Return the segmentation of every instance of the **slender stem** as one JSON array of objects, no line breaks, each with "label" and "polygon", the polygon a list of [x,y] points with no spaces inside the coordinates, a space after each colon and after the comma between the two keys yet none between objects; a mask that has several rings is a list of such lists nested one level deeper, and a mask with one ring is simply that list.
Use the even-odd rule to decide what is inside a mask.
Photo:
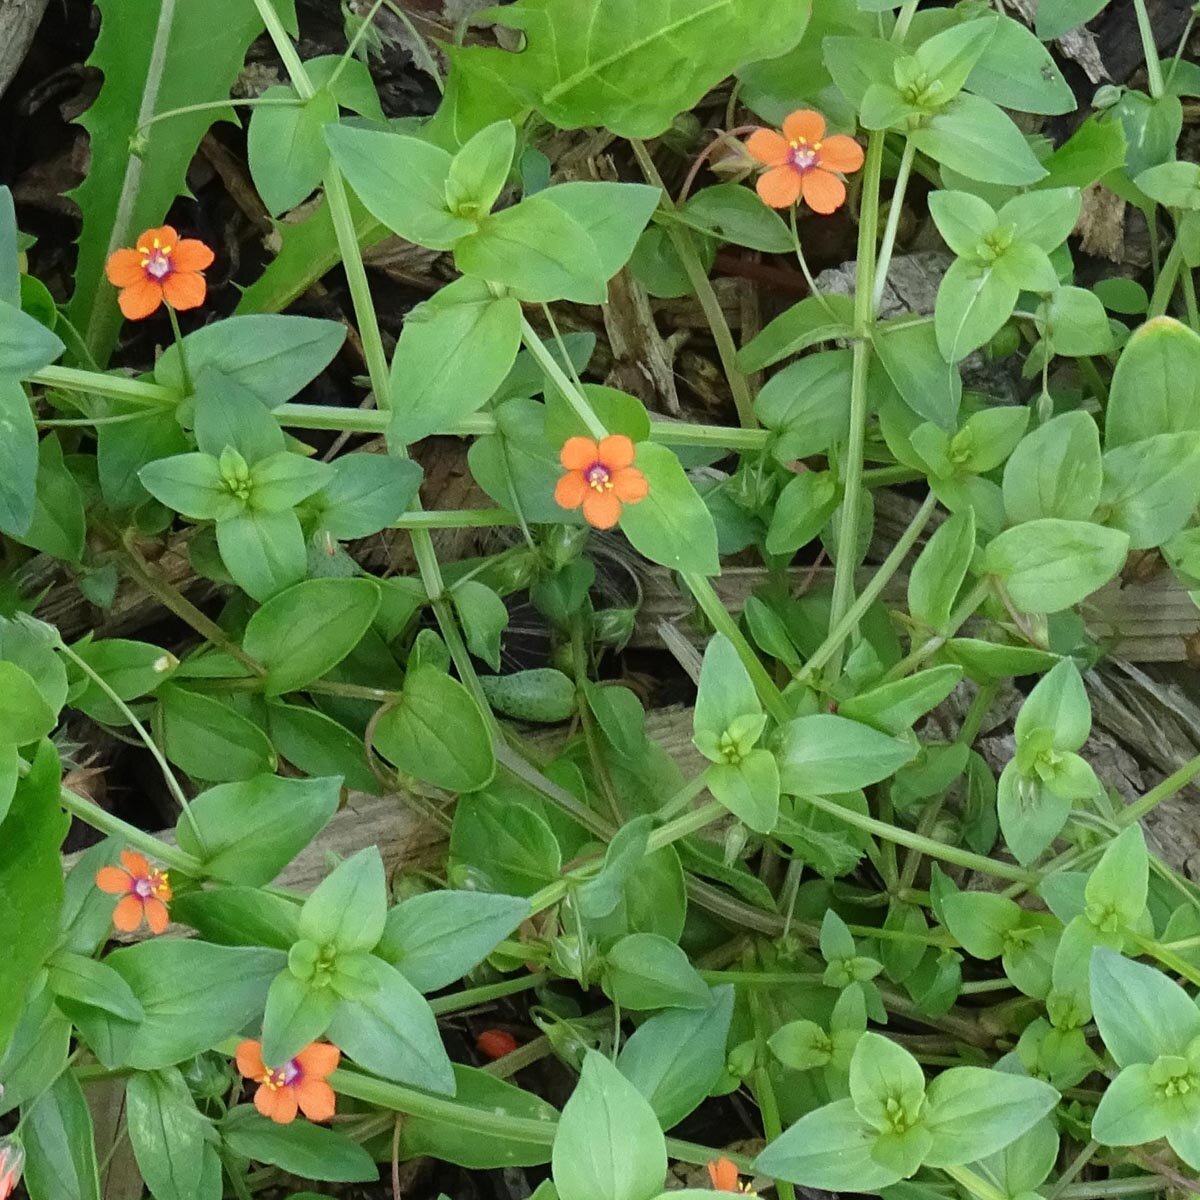
[{"label": "slender stem", "polygon": [[1161,781],[1140,798],[1120,811],[1115,818],[1119,826],[1125,827],[1139,821],[1161,803],[1178,792],[1200,773],[1200,756],[1196,756]]},{"label": "slender stem", "polygon": [[979,1200],[1007,1200],[1005,1193],[989,1181],[967,1167],[961,1166],[940,1168]]},{"label": "slender stem", "polygon": [[692,801],[707,787],[707,777],[706,772],[701,772],[679,788],[675,794],[662,803],[655,815],[662,820],[669,820],[689,808]]},{"label": "slender stem", "polygon": [[51,388],[118,399],[132,403],[139,403],[152,408],[172,407],[182,398],[176,390],[161,385],[147,383],[127,377],[60,366],[47,366],[27,376],[29,382]]},{"label": "slender stem", "polygon": [[459,529],[501,526],[516,526],[520,523],[516,514],[501,508],[438,510],[408,513],[392,524],[395,529]]},{"label": "slender stem", "polygon": [[893,42],[902,42],[906,35],[921,0],[906,0],[897,18],[897,22],[893,31],[892,38]]},{"label": "slender stem", "polygon": [[164,111],[156,114],[140,124],[136,130],[139,134],[154,124],[169,118],[201,112],[223,110],[233,107],[267,107],[276,106],[296,107],[304,103],[298,99],[282,97],[255,97],[242,99],[228,99],[196,103]]},{"label": "slender stem", "polygon": [[694,833],[726,815],[728,810],[718,801],[714,800],[673,819],[652,832],[647,841],[646,854],[655,852]]},{"label": "slender stem", "polygon": [[479,1006],[488,1002],[535,988],[546,982],[550,976],[544,973],[536,973],[464,990],[450,995],[436,998],[430,1001],[430,1007],[436,1016],[443,1016]]},{"label": "slender stem", "polygon": [[990,590],[990,581],[986,577],[979,580],[952,614],[944,631],[932,637],[915,649],[886,673],[883,682],[889,682],[901,678],[944,646],[975,612],[986,598]]},{"label": "slender stem", "polygon": [[1164,83],[1164,87],[1169,87],[1173,81],[1175,74],[1186,48],[1197,19],[1197,14],[1194,7],[1180,38]]},{"label": "slender stem", "polygon": [[1177,235],[1169,253],[1158,276],[1148,310],[1148,318],[1160,317],[1166,313],[1184,264],[1182,241]]},{"label": "slender stem", "polygon": [[164,863],[170,868],[192,877],[199,877],[203,870],[201,862],[176,846],[168,844],[112,814],[63,785],[60,789],[60,803],[71,814],[98,831],[121,840],[126,844]]},{"label": "slender stem", "polygon": [[600,440],[607,436],[608,431],[592,408],[585,394],[565,372],[525,317],[521,317],[522,340],[531,355],[548,377],[556,386],[595,439]]},{"label": "slender stem", "polygon": [[[696,251],[691,232],[674,220],[666,225],[667,234],[679,257],[708,322],[741,424],[745,429],[755,429],[758,425],[753,409],[753,401],[748,380],[737,364],[737,348],[717,295]],[[630,144],[647,181],[661,190],[661,207],[668,213],[674,212],[675,206],[644,143],[634,138]]]},{"label": "slender stem", "polygon": [[387,7],[405,27],[419,49],[423,67],[432,78],[439,92],[444,92],[445,84],[436,60],[426,40],[404,9],[392,0],[385,0]]},{"label": "slender stem", "polygon": [[[868,141],[859,229],[854,322],[855,327],[850,404],[850,431],[845,460],[841,513],[839,523],[830,622],[835,628],[849,610],[853,597],[860,517],[860,498],[868,406],[868,377],[871,349],[869,337],[874,318],[872,290],[875,272],[880,187],[885,135],[874,131]],[[831,659],[831,674],[836,677],[841,670],[841,647],[840,642]]]},{"label": "slender stem", "polygon": [[906,138],[890,205],[888,217],[880,249],[878,265],[876,269],[873,296],[873,311],[878,312],[886,287],[888,274],[896,243],[906,190],[909,182],[916,151],[911,138]]},{"label": "slender stem", "polygon": [[803,799],[819,810],[844,822],[889,841],[922,851],[926,855],[986,874],[1018,882],[1031,886],[1040,880],[1039,874],[1009,863],[979,855],[932,839],[845,808],[824,797],[808,794]]},{"label": "slender stem", "polygon": [[928,523],[937,504],[937,497],[931,491],[893,548],[873,576],[871,580],[805,665],[801,678],[808,680],[838,652],[844,642],[901,566]]},{"label": "slender stem", "polygon": [[1151,97],[1157,100],[1163,96],[1165,88],[1161,63],[1155,40],[1152,26],[1145,0],[1134,0],[1134,6],[1146,64],[1148,85]]},{"label": "slender stem", "polygon": [[[753,1091],[760,1110],[765,1138],[769,1144],[782,1133],[783,1126],[778,1102],[772,1082],[768,1065],[769,1059],[766,1028],[759,994],[751,991],[749,1000],[757,1063],[753,1072]],[[783,1200],[795,1200],[795,1190],[792,1184],[784,1180],[776,1180],[776,1193]]]},{"label": "slender stem", "polygon": [[374,4],[366,16],[359,20],[358,26],[330,77],[326,87],[332,91],[334,86],[351,60],[359,46],[370,31],[384,0],[375,0]]},{"label": "slender stem", "polygon": [[1050,1191],[1047,1200],[1057,1200],[1083,1169],[1100,1148],[1099,1143],[1093,1140],[1083,1147],[1063,1172]]},{"label": "slender stem", "polygon": [[818,301],[828,316],[836,323],[840,323],[827,298],[818,286],[815,278],[808,265],[799,234],[797,208],[794,204],[789,212],[790,224],[794,250],[797,260],[811,293]]},{"label": "slender stem", "polygon": [[130,723],[156,762],[169,790],[179,806],[199,846],[204,850],[205,840],[192,812],[186,795],[161,750],[144,726],[127,704],[103,677],[58,635],[56,630],[56,650],[71,661],[75,667],[90,679],[118,709]]},{"label": "slender stem", "polygon": [[167,303],[166,308],[178,351],[181,375],[183,383],[185,396],[194,394],[194,385],[187,361],[187,354],[177,315],[173,306]]}]

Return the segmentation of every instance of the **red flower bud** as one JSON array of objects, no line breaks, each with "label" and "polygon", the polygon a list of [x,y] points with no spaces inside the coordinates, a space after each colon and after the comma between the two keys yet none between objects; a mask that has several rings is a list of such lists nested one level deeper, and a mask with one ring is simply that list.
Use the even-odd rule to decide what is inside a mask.
[{"label": "red flower bud", "polygon": [[490,1059],[496,1060],[506,1056],[519,1048],[519,1044],[517,1040],[512,1034],[501,1030],[492,1029],[481,1032],[476,1041],[477,1048],[481,1054]]}]

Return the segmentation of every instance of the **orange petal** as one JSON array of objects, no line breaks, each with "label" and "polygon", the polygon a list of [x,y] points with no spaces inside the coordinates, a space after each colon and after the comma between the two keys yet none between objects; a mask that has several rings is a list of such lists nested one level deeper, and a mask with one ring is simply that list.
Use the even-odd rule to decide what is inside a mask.
[{"label": "orange petal", "polygon": [[335,1046],[326,1042],[314,1042],[297,1054],[295,1059],[306,1078],[322,1080],[338,1067],[342,1052]]},{"label": "orange petal", "polygon": [[612,477],[613,493],[622,503],[635,503],[645,498],[649,491],[649,485],[643,473],[635,468],[629,467],[614,473]]},{"label": "orange petal", "polygon": [[757,129],[747,140],[745,144],[748,152],[755,160],[769,166],[778,166],[787,163],[791,148],[787,140],[773,129]]},{"label": "orange petal", "polygon": [[835,211],[844,203],[846,196],[846,188],[841,179],[827,171],[820,169],[813,169],[804,174],[802,183],[804,199],[811,209],[818,214],[827,215]]},{"label": "orange petal", "polygon": [[630,438],[621,434],[605,437],[598,445],[598,459],[611,471],[615,471],[632,466],[635,456],[635,447]]},{"label": "orange petal", "polygon": [[151,867],[147,858],[136,851],[124,850],[120,854],[120,860],[131,876],[138,877],[145,877],[149,875]]},{"label": "orange petal", "polygon": [[142,233],[135,243],[137,247],[152,247],[155,239],[159,241],[160,247],[174,247],[179,240],[178,234],[174,227],[165,225],[161,227],[151,228]]},{"label": "orange petal", "polygon": [[117,287],[129,287],[145,278],[145,272],[142,265],[143,257],[139,252],[133,249],[122,249],[114,252],[107,260],[105,269],[108,280]]},{"label": "orange petal", "polygon": [[115,907],[113,914],[113,924],[116,929],[122,932],[133,932],[141,925],[144,911],[143,903],[139,897],[131,894],[122,898]]},{"label": "orange petal", "polygon": [[203,276],[196,272],[182,271],[174,271],[161,282],[163,295],[169,305],[178,311],[193,309],[200,306],[204,301],[206,293],[206,284]]},{"label": "orange petal", "polygon": [[854,173],[862,167],[864,160],[864,152],[861,146],[854,138],[844,135],[833,135],[823,141],[820,153],[820,166],[828,170],[844,173]]},{"label": "orange petal", "polygon": [[739,1177],[737,1167],[728,1159],[723,1157],[707,1163],[707,1170],[713,1187],[717,1190],[734,1192],[738,1190]]},{"label": "orange petal", "polygon": [[144,909],[147,922],[152,933],[157,935],[163,933],[167,928],[170,922],[169,913],[166,905],[159,899],[150,896],[144,903]]},{"label": "orange petal", "polygon": [[336,1105],[335,1094],[329,1084],[320,1079],[310,1078],[302,1080],[293,1090],[299,1106],[306,1117],[313,1121],[326,1121],[333,1117]]},{"label": "orange petal", "polygon": [[261,1042],[247,1038],[239,1044],[236,1051],[235,1060],[239,1073],[247,1078],[259,1079],[265,1074],[267,1069],[261,1055]]},{"label": "orange petal", "polygon": [[571,471],[559,479],[555,487],[554,497],[557,504],[564,509],[576,509],[583,503],[590,490],[580,471]]},{"label": "orange petal", "polygon": [[96,886],[102,891],[109,894],[120,895],[128,893],[132,886],[132,878],[126,871],[114,866],[105,866],[98,871],[95,878]]},{"label": "orange petal", "polygon": [[789,142],[803,140],[811,144],[821,140],[824,136],[826,128],[825,118],[818,112],[806,109],[793,112],[783,122],[783,135]]},{"label": "orange petal", "polygon": [[560,463],[565,469],[578,471],[583,470],[597,462],[599,450],[596,442],[588,437],[570,437],[564,444],[560,452]]},{"label": "orange petal", "polygon": [[162,287],[156,282],[144,278],[137,283],[123,289],[118,296],[119,307],[126,319],[137,320],[147,317],[157,310],[162,301]]},{"label": "orange petal", "polygon": [[294,1120],[298,1110],[298,1103],[292,1087],[271,1088],[266,1086],[259,1086],[254,1097],[254,1105],[261,1114],[276,1123],[287,1124]]},{"label": "orange petal", "polygon": [[590,489],[583,502],[583,514],[588,523],[599,529],[610,529],[616,525],[620,517],[621,503],[613,492],[599,492]]},{"label": "orange petal", "polygon": [[171,265],[178,272],[194,272],[203,270],[210,266],[214,260],[214,254],[211,248],[198,239],[181,239],[175,246],[171,256]]},{"label": "orange petal", "polygon": [[766,205],[775,208],[787,208],[796,203],[800,196],[802,187],[800,173],[790,166],[780,166],[769,170],[759,177],[756,187],[759,196]]}]

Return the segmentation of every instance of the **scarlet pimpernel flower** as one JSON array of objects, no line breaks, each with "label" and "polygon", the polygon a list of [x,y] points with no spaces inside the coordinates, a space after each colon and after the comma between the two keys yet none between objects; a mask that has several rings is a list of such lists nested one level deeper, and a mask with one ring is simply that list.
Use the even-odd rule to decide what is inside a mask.
[{"label": "scarlet pimpernel flower", "polygon": [[98,871],[95,878],[96,885],[101,891],[122,897],[115,906],[113,917],[114,928],[122,932],[132,932],[138,929],[144,920],[154,934],[162,933],[170,923],[167,903],[173,898],[167,872],[152,866],[142,854],[123,850],[120,856],[122,867],[105,866]]},{"label": "scarlet pimpernel flower", "polygon": [[313,1042],[281,1067],[269,1067],[263,1062],[261,1042],[246,1039],[236,1048],[236,1064],[240,1074],[259,1083],[254,1096],[254,1105],[262,1115],[279,1124],[289,1124],[300,1111],[311,1121],[328,1121],[335,1113],[335,1094],[326,1077],[339,1065],[341,1051],[329,1043]]},{"label": "scarlet pimpernel flower", "polygon": [[173,309],[181,311],[195,308],[203,303],[206,293],[206,282],[201,272],[214,261],[213,251],[199,239],[180,238],[174,227],[164,226],[148,230],[138,238],[135,248],[119,249],[107,259],[106,272],[109,281],[120,289],[118,300],[122,313],[130,320],[144,319],[154,313],[164,301]]},{"label": "scarlet pimpernel flower", "polygon": [[783,122],[782,133],[771,129],[758,129],[747,141],[746,146],[752,157],[769,168],[757,181],[757,192],[764,203],[775,208],[789,208],[801,198],[816,214],[829,215],[841,207],[846,197],[845,184],[840,176],[858,171],[864,163],[864,153],[858,142],[846,135],[826,136],[826,120],[814,110],[800,110],[790,114]]},{"label": "scarlet pimpernel flower", "polygon": [[748,1183],[741,1183],[737,1166],[729,1158],[721,1157],[708,1163],[706,1168],[714,1190],[720,1191],[754,1195]]},{"label": "scarlet pimpernel flower", "polygon": [[582,508],[585,520],[595,528],[608,529],[616,525],[620,517],[623,504],[634,504],[645,498],[650,490],[645,476],[634,466],[635,450],[633,442],[625,435],[607,436],[598,442],[584,437],[570,437],[561,448],[560,461],[567,473],[559,479],[555,489],[555,501],[565,509]]}]

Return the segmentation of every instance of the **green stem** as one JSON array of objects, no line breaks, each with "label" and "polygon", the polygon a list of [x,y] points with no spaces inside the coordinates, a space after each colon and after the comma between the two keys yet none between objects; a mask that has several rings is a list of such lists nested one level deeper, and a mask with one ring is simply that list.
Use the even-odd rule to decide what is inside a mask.
[{"label": "green stem", "polygon": [[443,1016],[479,1006],[494,1000],[536,988],[546,982],[550,976],[544,973],[537,973],[464,990],[448,996],[439,997],[430,1001],[430,1007],[436,1016]]},{"label": "green stem", "polygon": [[713,800],[669,821],[652,832],[647,841],[646,854],[653,853],[694,833],[726,815],[728,811],[719,801]]},{"label": "green stem", "polygon": [[1148,310],[1148,318],[1160,317],[1166,313],[1181,272],[1184,266],[1183,247],[1180,239],[1177,235],[1157,279]]},{"label": "green stem", "polygon": [[975,612],[986,598],[990,590],[990,581],[986,577],[979,580],[952,614],[945,631],[932,637],[915,649],[886,673],[883,682],[891,682],[902,677],[944,646]]},{"label": "green stem", "polygon": [[1015,865],[983,856],[935,840],[842,807],[825,797],[811,795],[804,797],[805,801],[823,812],[860,829],[897,844],[919,850],[928,856],[999,878],[1020,882],[1028,886],[1036,884],[1040,878],[1038,874]]},{"label": "green stem", "polygon": [[426,39],[417,28],[409,16],[400,5],[391,0],[385,0],[386,6],[405,27],[414,41],[415,46],[419,48],[420,54],[415,56],[423,59],[422,66],[433,79],[439,92],[444,92],[445,84],[439,67]]},{"label": "green stem", "polygon": [[124,821],[64,786],[60,790],[60,803],[71,814],[98,831],[121,840],[126,844],[164,863],[170,868],[192,877],[199,877],[202,873],[202,864],[191,855]]},{"label": "green stem", "polygon": [[177,391],[160,385],[147,383],[123,376],[59,366],[47,366],[27,376],[29,382],[50,388],[117,399],[154,408],[173,407],[181,398]]},{"label": "green stem", "polygon": [[835,324],[842,324],[834,312],[827,298],[818,286],[815,278],[808,265],[799,234],[797,210],[797,206],[793,205],[789,211],[790,223],[794,252],[811,294],[820,304],[826,313]]},{"label": "green stem", "polygon": [[[737,364],[737,347],[715,291],[696,250],[689,230],[672,220],[666,226],[666,232],[679,257],[707,320],[730,389],[741,426],[746,429],[754,429],[758,427],[748,380]],[[630,143],[646,180],[661,191],[660,207],[669,214],[674,212],[675,206],[644,143],[633,138]]]},{"label": "green stem", "polygon": [[1200,774],[1200,756],[1196,756],[1161,781],[1143,796],[1120,811],[1116,817],[1117,824],[1124,827],[1139,821],[1162,802],[1173,796]]},{"label": "green stem", "polygon": [[224,111],[231,107],[296,107],[302,105],[302,100],[282,97],[255,97],[242,99],[228,99],[197,103],[168,110],[156,114],[139,125],[136,132],[139,134],[154,124],[169,118],[201,112],[212,111]]},{"label": "green stem", "polygon": [[1145,0],[1134,0],[1134,6],[1147,69],[1148,86],[1152,98],[1157,100],[1163,96],[1165,88],[1161,63],[1154,37],[1153,30]]},{"label": "green stem", "polygon": [[688,808],[692,802],[707,786],[706,772],[701,772],[682,786],[678,791],[661,805],[655,815],[661,820],[665,821],[673,818]]},{"label": "green stem", "polygon": [[979,1200],[1007,1200],[1005,1193],[989,1181],[967,1167],[962,1166],[940,1168],[948,1175]]},{"label": "green stem", "polygon": [[394,528],[410,530],[415,529],[458,529],[503,526],[516,526],[520,523],[516,514],[501,508],[437,510],[408,513],[392,524]]},{"label": "green stem", "polygon": [[810,681],[815,673],[840,650],[844,642],[901,566],[928,523],[937,504],[937,497],[930,492],[891,551],[843,617],[830,631],[826,639],[808,660],[799,678]]},{"label": "green stem", "polygon": [[174,308],[170,304],[166,305],[169,320],[175,340],[179,356],[181,374],[185,397],[194,394],[194,384],[187,360],[187,354],[177,315]]},{"label": "green stem", "polygon": [[892,41],[898,43],[903,41],[906,35],[917,10],[920,0],[906,0],[897,18],[897,22],[893,30]]},{"label": "green stem", "polygon": [[885,291],[888,274],[897,238],[905,194],[910,178],[916,151],[912,139],[906,138],[890,205],[888,218],[880,249],[878,265],[875,274],[873,297],[873,310],[877,313]]},{"label": "green stem", "polygon": [[[870,335],[874,319],[873,286],[875,272],[879,201],[885,135],[874,131],[868,141],[859,226],[854,322],[855,329],[850,402],[850,429],[843,473],[843,490],[836,551],[835,575],[830,614],[830,627],[837,627],[850,608],[853,598],[860,518],[865,439],[868,414],[868,374],[871,354]],[[841,646],[840,642],[831,658],[831,675],[838,676],[841,668]]]},{"label": "green stem", "polygon": [[[760,1110],[765,1138],[768,1144],[773,1141],[782,1133],[783,1127],[779,1106],[767,1064],[770,1060],[770,1053],[767,1047],[767,1036],[760,995],[751,991],[749,998],[756,1052],[757,1064],[753,1072],[753,1091]],[[777,1179],[775,1191],[782,1200],[795,1200],[795,1189],[789,1181]]]}]

